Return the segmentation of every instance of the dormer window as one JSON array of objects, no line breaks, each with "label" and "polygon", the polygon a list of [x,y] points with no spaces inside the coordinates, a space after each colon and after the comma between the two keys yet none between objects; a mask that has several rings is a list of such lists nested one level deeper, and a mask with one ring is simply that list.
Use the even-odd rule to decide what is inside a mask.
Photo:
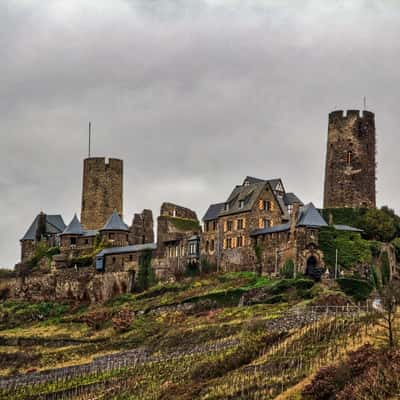
[{"label": "dormer window", "polygon": [[225,211],[229,211],[229,203],[225,203],[224,208]]},{"label": "dormer window", "polygon": [[244,183],[244,186],[246,186],[250,185],[250,182],[246,180]]},{"label": "dormer window", "polygon": [[244,200],[239,200],[239,209],[242,209],[244,206]]}]

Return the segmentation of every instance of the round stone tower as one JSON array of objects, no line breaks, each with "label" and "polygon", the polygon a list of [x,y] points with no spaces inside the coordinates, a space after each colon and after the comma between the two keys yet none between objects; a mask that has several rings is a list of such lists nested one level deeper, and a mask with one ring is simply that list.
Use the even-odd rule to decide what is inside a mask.
[{"label": "round stone tower", "polygon": [[328,135],[325,174],[324,203],[324,208],[376,208],[376,192],[375,188],[376,172],[376,164],[375,160],[376,144],[375,117],[373,113],[368,111],[348,110],[347,112],[337,111],[329,113]]},{"label": "round stone tower", "polygon": [[123,160],[109,158],[108,163],[105,158],[92,157],[84,160],[83,185],[82,197],[81,220],[82,225],[85,230],[98,230],[102,228],[115,209],[121,217],[123,210]]}]

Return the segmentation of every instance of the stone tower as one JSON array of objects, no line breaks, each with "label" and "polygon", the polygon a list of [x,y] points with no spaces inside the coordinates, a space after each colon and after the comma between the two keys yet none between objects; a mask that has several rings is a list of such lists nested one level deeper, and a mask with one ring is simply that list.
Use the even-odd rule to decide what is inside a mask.
[{"label": "stone tower", "polygon": [[374,114],[368,111],[348,110],[345,114],[342,110],[329,113],[328,135],[325,174],[324,203],[324,208],[376,208],[376,203],[375,179],[376,171],[375,155],[376,149],[376,138]]},{"label": "stone tower", "polygon": [[122,217],[123,209],[123,160],[109,158],[108,163],[105,158],[96,158],[88,158],[84,160],[83,184],[81,218],[81,222],[85,230],[98,230],[102,228],[115,209]]}]

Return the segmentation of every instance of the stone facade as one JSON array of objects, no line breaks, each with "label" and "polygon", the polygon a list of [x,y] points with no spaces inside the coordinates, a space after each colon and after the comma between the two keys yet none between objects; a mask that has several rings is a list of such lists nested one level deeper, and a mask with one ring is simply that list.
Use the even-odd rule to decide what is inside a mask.
[{"label": "stone facade", "polygon": [[105,158],[89,158],[84,160],[83,185],[82,198],[81,221],[85,230],[98,230],[102,228],[113,211],[116,210],[121,217],[123,213],[123,160],[115,159],[110,158],[107,163]]},{"label": "stone facade", "polygon": [[170,274],[175,275],[184,272],[189,263],[197,263],[199,260],[199,246],[201,230],[199,221],[195,212],[185,207],[170,203],[163,203],[161,207],[160,214],[157,221],[157,256],[159,260],[160,268],[163,264],[170,270]]},{"label": "stone facade", "polygon": [[154,230],[153,215],[151,210],[146,209],[139,213],[134,214],[134,219],[133,217],[132,225],[130,228],[130,240],[132,244],[137,244],[154,243]]},{"label": "stone facade", "polygon": [[375,160],[376,144],[375,122],[374,113],[366,111],[361,112],[357,110],[348,110],[345,115],[342,110],[329,113],[328,137],[326,159],[324,201],[324,208],[375,208],[376,202],[375,182],[376,166]]},{"label": "stone facade", "polygon": [[317,227],[301,226],[297,226],[297,222],[299,218],[299,209],[297,206],[291,215],[291,223],[286,225],[286,228],[280,229],[275,232],[255,232],[252,236],[254,245],[260,246],[261,252],[261,272],[266,275],[278,275],[281,270],[287,261],[292,260],[294,264],[296,273],[314,275],[315,270],[325,271],[322,252],[318,246],[319,229]]},{"label": "stone facade", "polygon": [[251,234],[256,230],[281,224],[290,218],[290,212],[294,201],[302,202],[293,194],[286,194],[281,179],[267,180],[247,177],[242,184],[235,187],[226,202],[212,205],[203,219],[204,225],[204,231],[201,242],[201,258],[211,264],[216,265],[219,270],[226,271],[254,270],[256,262]]}]

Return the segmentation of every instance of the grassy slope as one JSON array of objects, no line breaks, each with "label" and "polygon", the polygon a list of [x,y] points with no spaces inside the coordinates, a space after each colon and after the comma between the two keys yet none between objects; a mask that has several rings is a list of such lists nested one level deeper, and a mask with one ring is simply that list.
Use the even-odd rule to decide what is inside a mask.
[{"label": "grassy slope", "polygon": [[[167,356],[173,352],[179,353],[171,360],[155,362],[130,368],[58,383],[57,390],[87,383],[109,380],[109,392],[105,398],[137,399],[247,399],[298,398],[302,385],[317,368],[342,356],[347,350],[367,340],[373,330],[357,319],[324,320],[279,336],[270,329],[268,323],[279,319],[283,312],[294,306],[304,306],[309,300],[303,299],[319,291],[314,289],[299,296],[290,289],[284,293],[287,302],[238,307],[237,303],[242,293],[255,287],[272,286],[276,283],[249,273],[232,273],[221,275],[213,275],[198,279],[187,279],[182,282],[160,285],[143,294],[122,296],[102,306],[75,309],[52,304],[32,305],[20,303],[3,303],[0,308],[1,322],[0,338],[4,340],[0,351],[0,374],[22,373],[30,369],[48,369],[89,362],[93,357],[143,346],[154,355]],[[133,310],[136,314],[128,332],[119,333],[112,326],[111,317],[122,310]],[[45,384],[27,389],[27,393],[0,391],[0,398],[26,398],[28,393],[45,393],[55,390],[55,386]],[[93,314],[106,315],[94,328],[82,321],[82,316]],[[216,351],[192,351],[200,346],[219,344]],[[178,305],[196,303],[195,308],[189,311]],[[16,354],[11,363],[5,356],[11,352]]]}]

